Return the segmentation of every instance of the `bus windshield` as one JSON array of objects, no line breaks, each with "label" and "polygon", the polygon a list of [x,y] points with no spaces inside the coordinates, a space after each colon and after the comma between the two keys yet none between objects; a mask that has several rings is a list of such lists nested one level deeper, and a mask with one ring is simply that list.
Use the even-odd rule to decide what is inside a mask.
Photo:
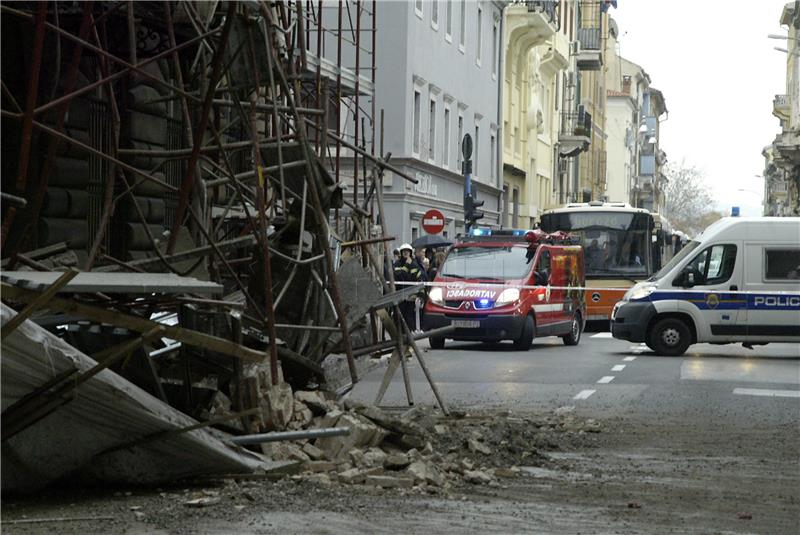
[{"label": "bus windshield", "polygon": [[672,258],[664,267],[651,277],[648,281],[653,282],[658,280],[671,271],[675,265],[681,262],[684,258],[698,247],[699,242],[695,241],[691,241],[681,249],[679,253]]},{"label": "bus windshield", "polygon": [[586,276],[590,278],[640,278],[648,276],[652,272],[650,249],[651,213],[616,212],[610,211],[567,212],[544,214],[541,219],[541,228],[546,232],[564,231],[579,235],[584,246],[586,267]]},{"label": "bus windshield", "polygon": [[524,278],[528,273],[531,267],[526,247],[501,247],[479,246],[465,246],[451,249],[440,272],[442,276],[469,279],[496,280],[519,279]]}]

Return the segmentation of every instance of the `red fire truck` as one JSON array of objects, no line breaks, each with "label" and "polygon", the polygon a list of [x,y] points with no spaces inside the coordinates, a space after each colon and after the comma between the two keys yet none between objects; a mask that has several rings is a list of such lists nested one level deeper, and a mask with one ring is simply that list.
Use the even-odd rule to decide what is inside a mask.
[{"label": "red fire truck", "polygon": [[[453,324],[455,329],[447,339],[492,342],[512,340],[516,349],[528,350],[535,337],[560,336],[566,345],[577,345],[585,325],[586,311],[583,288],[585,280],[583,248],[573,244],[570,236],[562,232],[547,234],[539,230],[495,230],[478,228],[453,246],[449,251],[433,282],[424,310],[423,329],[428,330]],[[444,348],[444,337],[430,337],[430,346],[435,349]]]}]

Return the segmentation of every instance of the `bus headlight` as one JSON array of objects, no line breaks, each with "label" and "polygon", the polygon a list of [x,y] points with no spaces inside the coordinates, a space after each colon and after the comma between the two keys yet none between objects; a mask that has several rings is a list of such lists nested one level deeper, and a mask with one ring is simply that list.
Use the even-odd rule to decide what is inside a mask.
[{"label": "bus headlight", "polygon": [[624,301],[637,300],[643,299],[649,297],[656,289],[656,287],[652,285],[644,285],[642,286],[635,286],[628,291],[623,298]]},{"label": "bus headlight", "polygon": [[435,304],[440,305],[444,305],[443,295],[443,291],[441,287],[432,287],[428,295],[429,300]]},{"label": "bus headlight", "polygon": [[510,303],[515,302],[519,300],[520,294],[519,289],[513,288],[507,288],[501,292],[495,303],[497,305],[501,305]]}]

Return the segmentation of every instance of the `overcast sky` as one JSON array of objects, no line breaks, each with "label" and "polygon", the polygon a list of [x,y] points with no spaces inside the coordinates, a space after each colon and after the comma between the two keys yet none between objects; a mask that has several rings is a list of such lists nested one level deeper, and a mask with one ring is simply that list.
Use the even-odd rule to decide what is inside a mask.
[{"label": "overcast sky", "polygon": [[[642,67],[650,76],[652,86],[662,91],[669,111],[668,119],[662,125],[660,144],[670,162],[679,163],[683,160],[703,171],[720,209],[729,215],[731,206],[741,205],[743,215],[761,215],[763,180],[753,175],[763,175],[764,159],[760,152],[780,133],[779,121],[772,113],[774,95],[785,93],[786,54],[773,49],[777,46],[786,49],[786,41],[767,38],[768,34],[787,34],[779,22],[785,0],[619,0],[617,9],[609,10],[619,27],[620,55]],[[740,188],[757,192],[740,192]]]}]

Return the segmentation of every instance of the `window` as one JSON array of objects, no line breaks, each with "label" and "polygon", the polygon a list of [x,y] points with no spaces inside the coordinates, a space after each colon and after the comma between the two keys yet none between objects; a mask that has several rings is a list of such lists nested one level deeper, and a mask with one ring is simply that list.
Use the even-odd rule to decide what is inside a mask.
[{"label": "window", "polygon": [[453,4],[453,0],[446,0],[446,26],[445,37],[447,41],[452,42],[452,24]]},{"label": "window", "polygon": [[444,113],[443,136],[443,140],[442,163],[444,167],[449,167],[450,163],[449,158],[450,146],[450,111],[449,107],[445,107]]},{"label": "window", "polygon": [[[692,259],[683,270],[690,269],[694,271],[695,285],[713,285],[723,283],[730,279],[734,269],[737,249],[735,245],[714,245],[704,250]],[[683,274],[680,274],[673,283],[679,285],[684,285]]]},{"label": "window", "polygon": [[431,97],[429,109],[429,115],[428,154],[428,159],[432,162],[435,158],[436,134],[436,100]]},{"label": "window", "polygon": [[503,214],[502,218],[503,226],[510,226],[509,220],[510,216],[509,211],[509,205],[510,201],[509,196],[509,187],[507,183],[504,183],[503,188]]},{"label": "window", "polygon": [[495,182],[496,176],[496,133],[492,132],[490,136],[490,177],[493,183]]},{"label": "window", "polygon": [[492,39],[492,75],[493,79],[496,79],[498,71],[498,66],[499,56],[498,49],[499,27],[499,22],[496,17],[493,24]]},{"label": "window", "polygon": [[764,280],[791,280],[800,281],[800,249],[790,249],[767,249],[765,253]]},{"label": "window", "polygon": [[512,224],[512,228],[519,228],[519,214],[520,210],[519,199],[519,188],[515,187],[513,189],[513,197],[512,201],[513,207]]},{"label": "window", "polygon": [[462,0],[461,3],[460,33],[459,40],[459,47],[461,52],[464,52],[465,48],[466,26],[466,0]]},{"label": "window", "polygon": [[476,61],[477,65],[481,66],[482,54],[482,16],[483,12],[482,7],[478,6],[477,16],[476,39],[477,50],[476,51]]},{"label": "window", "polygon": [[423,0],[415,0],[415,14],[420,18],[424,17],[423,16]]},{"label": "window", "polygon": [[412,152],[418,155],[420,152],[420,119],[421,93],[417,90],[414,91],[413,118],[413,127]]},{"label": "window", "polygon": [[[473,153],[472,157],[473,165],[473,173],[476,177],[478,174],[478,162],[480,131],[480,126],[477,124],[475,126],[475,134],[473,142]],[[475,122],[477,123],[477,118]]]},{"label": "window", "polygon": [[520,154],[521,146],[521,142],[519,130],[519,127],[514,127],[514,152],[515,156]]},{"label": "window", "polygon": [[463,158],[462,153],[460,149],[464,133],[463,130],[463,115],[459,111],[457,129],[458,136],[456,140],[456,147],[457,159],[458,171],[461,172],[462,168],[462,164]]},{"label": "window", "polygon": [[434,30],[438,30],[439,0],[431,0],[430,4],[431,8],[431,25]]}]

